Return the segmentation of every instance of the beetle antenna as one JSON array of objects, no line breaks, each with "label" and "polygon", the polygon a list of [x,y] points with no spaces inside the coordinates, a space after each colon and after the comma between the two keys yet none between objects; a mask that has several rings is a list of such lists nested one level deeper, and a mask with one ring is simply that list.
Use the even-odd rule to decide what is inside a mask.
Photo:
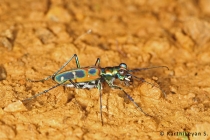
[{"label": "beetle antenna", "polygon": [[151,69],[158,68],[167,68],[168,70],[170,69],[166,66],[153,66],[155,67],[143,68],[137,68],[129,70],[127,71],[132,72],[139,71]]}]

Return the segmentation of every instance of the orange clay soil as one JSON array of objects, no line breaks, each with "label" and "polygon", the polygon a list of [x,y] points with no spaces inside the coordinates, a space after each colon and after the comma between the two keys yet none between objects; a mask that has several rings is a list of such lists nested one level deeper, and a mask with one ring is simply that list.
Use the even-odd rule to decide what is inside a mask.
[{"label": "orange clay soil", "polygon": [[[35,140],[56,139],[60,140],[65,139],[73,140],[82,139],[88,140],[99,139],[107,140],[128,139],[135,140],[139,139],[164,140],[171,139],[194,140],[198,139],[203,140],[210,139],[210,77],[210,25],[209,21],[210,17],[209,0],[181,0],[177,1],[171,0],[132,0],[128,1],[114,0],[93,0],[89,1],[69,0],[30,0],[0,0],[0,109],[0,139],[12,139],[21,140],[31,139]],[[101,59],[101,67],[116,66],[123,62],[127,64],[130,69],[163,65],[168,66],[169,70],[162,68],[137,72],[133,75],[144,78],[148,82],[152,83],[160,88],[136,80],[131,86],[127,87],[116,79],[115,84],[121,86],[150,117],[143,114],[135,106],[120,90],[111,89],[107,84],[103,85],[102,107],[104,126],[101,125],[99,103],[99,94],[97,89],[80,89],[59,87],[45,94],[25,103],[20,101],[51,87],[56,84],[53,80],[42,82],[27,82],[27,78],[38,80],[51,75],[74,54],[78,54],[81,67],[94,65],[97,58]],[[64,70],[76,68],[75,59]],[[165,98],[161,90],[166,92]],[[91,29],[91,34],[85,33]]]}]

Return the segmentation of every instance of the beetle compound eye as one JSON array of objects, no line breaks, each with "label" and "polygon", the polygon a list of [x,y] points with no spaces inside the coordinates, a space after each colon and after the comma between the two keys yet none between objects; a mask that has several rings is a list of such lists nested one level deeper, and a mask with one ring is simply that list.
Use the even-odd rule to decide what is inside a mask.
[{"label": "beetle compound eye", "polygon": [[121,68],[127,69],[127,65],[124,63],[122,63],[118,66]]}]

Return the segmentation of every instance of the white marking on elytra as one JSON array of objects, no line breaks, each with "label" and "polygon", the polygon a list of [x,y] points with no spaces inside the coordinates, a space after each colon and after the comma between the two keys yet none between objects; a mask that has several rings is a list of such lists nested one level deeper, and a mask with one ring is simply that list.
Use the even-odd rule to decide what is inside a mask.
[{"label": "white marking on elytra", "polygon": [[60,80],[61,80],[61,83],[64,79],[64,76],[62,76]]},{"label": "white marking on elytra", "polygon": [[76,72],[74,70],[72,73],[74,77],[73,77],[75,80],[76,76]]}]

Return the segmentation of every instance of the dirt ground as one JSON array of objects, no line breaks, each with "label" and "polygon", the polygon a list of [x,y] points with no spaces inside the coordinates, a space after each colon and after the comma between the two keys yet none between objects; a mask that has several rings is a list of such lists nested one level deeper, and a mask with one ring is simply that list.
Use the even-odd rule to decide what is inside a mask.
[{"label": "dirt ground", "polygon": [[[82,139],[89,140],[97,139],[110,140],[124,139],[129,140],[147,139],[154,140],[210,140],[210,67],[210,0],[204,0],[107,0],[20,0],[0,0],[0,122],[0,140],[10,139],[21,140],[25,139],[76,140]],[[77,53],[81,67],[94,65],[97,58],[101,58],[100,67],[117,66],[122,62],[127,64],[129,69],[157,66],[166,66],[170,69],[162,68],[151,69],[132,73],[133,75],[143,78],[152,85],[135,79],[133,85],[127,86],[118,80],[113,81],[116,85],[121,86],[149,116],[147,116],[140,111],[136,107],[120,90],[112,89],[104,82],[102,93],[102,112],[104,124],[101,124],[100,113],[99,93],[97,89],[82,89],[58,87],[38,97],[27,102],[21,101],[55,85],[56,81],[50,80],[43,82],[29,82],[26,78],[37,80],[42,79],[56,72],[72,55]],[[76,68],[75,60],[71,61],[64,70]]]}]

